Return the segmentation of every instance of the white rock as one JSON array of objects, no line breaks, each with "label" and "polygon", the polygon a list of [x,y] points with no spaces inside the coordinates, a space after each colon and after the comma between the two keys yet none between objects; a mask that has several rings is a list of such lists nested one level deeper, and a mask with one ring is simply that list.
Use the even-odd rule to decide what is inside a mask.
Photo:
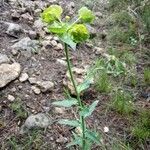
[{"label": "white rock", "polygon": [[31,87],[31,88],[36,95],[37,93],[37,95],[41,93],[41,91],[38,87],[34,86]]},{"label": "white rock", "polygon": [[12,102],[16,99],[15,98],[14,96],[9,94],[7,97],[8,100]]},{"label": "white rock", "polygon": [[22,73],[19,78],[20,83],[21,82],[25,82],[29,77],[27,73]]},{"label": "white rock", "polygon": [[65,113],[65,109],[63,108],[55,107],[55,112],[59,114],[64,114]]},{"label": "white rock", "polygon": [[19,63],[12,63],[14,64],[9,65],[11,64],[1,64],[0,67],[0,88],[4,87],[5,86],[9,83],[14,80],[18,77],[19,77],[21,71],[21,67]]},{"label": "white rock", "polygon": [[67,62],[61,59],[57,59],[56,61],[58,61],[56,62],[64,66],[67,66]]},{"label": "white rock", "polygon": [[44,81],[35,79],[37,78],[32,77],[28,79],[31,84],[35,84],[42,92],[46,92],[52,90],[53,86],[54,88],[54,83],[50,81]]},{"label": "white rock", "polygon": [[6,56],[8,55],[2,54],[0,52],[0,64],[4,63],[8,63],[10,61],[8,57]]}]

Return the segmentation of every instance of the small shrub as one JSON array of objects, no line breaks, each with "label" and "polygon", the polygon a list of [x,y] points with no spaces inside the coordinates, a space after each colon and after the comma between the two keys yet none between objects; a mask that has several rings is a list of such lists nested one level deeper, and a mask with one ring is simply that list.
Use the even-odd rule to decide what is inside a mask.
[{"label": "small shrub", "polygon": [[150,68],[146,68],[145,70],[144,68],[144,80],[147,85],[150,85]]},{"label": "small shrub", "polygon": [[95,82],[96,86],[97,91],[101,92],[105,92],[106,93],[110,92],[111,88],[111,84],[109,78],[109,77],[105,71],[98,74],[100,75],[97,75],[98,77],[98,79],[96,79],[96,84]]},{"label": "small shrub", "polygon": [[138,120],[132,130],[132,134],[139,139],[146,140],[148,140],[150,137],[150,111],[143,111],[140,115]]},{"label": "small shrub", "polygon": [[130,114],[134,111],[133,104],[133,100],[132,96],[128,93],[124,91],[120,90],[117,90],[114,94],[113,96],[112,107],[118,112],[122,114]]}]

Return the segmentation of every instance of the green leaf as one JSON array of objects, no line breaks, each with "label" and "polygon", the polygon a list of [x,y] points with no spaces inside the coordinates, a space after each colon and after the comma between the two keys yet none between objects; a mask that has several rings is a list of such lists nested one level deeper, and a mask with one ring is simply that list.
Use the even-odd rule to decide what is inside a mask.
[{"label": "green leaf", "polygon": [[71,36],[74,42],[79,43],[84,41],[88,39],[89,37],[89,33],[87,27],[83,24],[76,24],[70,28],[69,33]]},{"label": "green leaf", "polygon": [[98,133],[93,131],[87,130],[85,133],[86,138],[87,138],[92,142],[96,142],[94,143],[100,144],[100,137]]},{"label": "green leaf", "polygon": [[96,18],[95,17],[91,10],[90,11],[87,7],[83,7],[79,10],[78,14],[79,12],[79,16],[83,22],[88,23],[94,22],[92,21]]},{"label": "green leaf", "polygon": [[55,22],[53,24],[48,27],[48,30],[53,33],[58,34],[64,34],[67,30],[67,25],[65,24],[63,24]]},{"label": "green leaf", "polygon": [[58,5],[51,5],[51,6],[45,9],[41,15],[42,18],[44,22],[48,23],[52,23],[56,20],[60,20],[61,15],[63,11],[61,7]]},{"label": "green leaf", "polygon": [[70,99],[66,99],[61,101],[57,101],[52,103],[53,105],[65,107],[71,107],[72,105],[76,105],[78,103],[77,99],[71,98]]},{"label": "green leaf", "polygon": [[89,107],[85,107],[81,112],[80,110],[80,115],[84,117],[84,118],[90,116],[95,109],[95,108],[97,105],[99,101],[97,100],[98,101],[94,101]]},{"label": "green leaf", "polygon": [[77,90],[79,94],[80,93],[85,90],[89,88],[91,83],[91,81],[89,80],[85,80],[84,82],[77,86]]},{"label": "green leaf", "polygon": [[74,133],[73,132],[74,140],[68,144],[67,145],[66,147],[68,148],[72,146],[77,145],[81,146],[82,144],[82,138],[76,134]]},{"label": "green leaf", "polygon": [[66,33],[67,34],[62,34],[64,35],[60,36],[61,41],[65,43],[70,46],[73,50],[76,50],[76,44],[72,39],[70,35]]},{"label": "green leaf", "polygon": [[67,125],[75,127],[81,126],[80,125],[79,121],[75,120],[62,119],[57,122],[60,124]]}]

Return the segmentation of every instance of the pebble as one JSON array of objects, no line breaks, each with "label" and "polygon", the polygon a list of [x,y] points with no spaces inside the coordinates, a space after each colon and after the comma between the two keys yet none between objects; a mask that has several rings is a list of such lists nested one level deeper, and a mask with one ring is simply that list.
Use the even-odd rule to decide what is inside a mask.
[{"label": "pebble", "polygon": [[12,102],[16,99],[15,98],[14,96],[9,94],[7,97],[8,100]]},{"label": "pebble", "polygon": [[64,114],[65,113],[65,109],[63,108],[55,107],[55,112],[59,114]]},{"label": "pebble", "polygon": [[39,95],[41,92],[41,91],[38,87],[34,86],[31,86],[31,88],[35,94]]},{"label": "pebble", "polygon": [[27,80],[29,77],[27,73],[21,73],[20,78],[19,76],[19,81],[22,82],[28,81]]}]

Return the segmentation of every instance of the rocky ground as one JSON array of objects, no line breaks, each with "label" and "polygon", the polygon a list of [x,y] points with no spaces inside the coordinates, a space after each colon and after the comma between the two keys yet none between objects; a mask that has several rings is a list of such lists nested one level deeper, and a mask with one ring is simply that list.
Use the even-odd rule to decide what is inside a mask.
[{"label": "rocky ground", "polygon": [[[56,121],[60,118],[73,118],[74,110],[58,108],[51,105],[52,102],[58,99],[64,99],[66,92],[64,87],[68,87],[72,90],[67,81],[66,71],[67,71],[65,59],[63,51],[63,47],[58,38],[50,34],[45,31],[45,26],[41,21],[40,14],[44,8],[52,4],[61,4],[65,11],[64,14],[73,15],[77,8],[85,4],[81,1],[80,3],[65,0],[61,1],[55,0],[47,0],[43,1],[37,0],[32,1],[30,0],[1,0],[0,7],[0,141],[1,149],[49,149],[59,149],[61,150],[66,149],[65,146],[71,139],[71,132],[73,129],[56,124]],[[97,36],[95,43],[88,42],[85,44],[79,46],[79,51],[71,51],[71,59],[74,65],[74,72],[79,75],[81,80],[85,69],[88,68],[95,58],[102,54],[105,50],[107,42],[105,40],[106,35],[105,27],[103,23],[105,19],[105,8],[106,4],[102,1],[98,1],[98,8],[97,3],[93,4],[92,8],[96,15],[97,19],[95,23],[90,29],[92,33],[92,36]],[[106,144],[110,141],[117,130],[117,137],[123,136],[122,133],[122,126],[126,128],[126,121],[121,118],[117,118],[115,113],[104,114],[105,110],[105,106],[102,105],[107,102],[108,96],[101,95],[97,94],[95,90],[91,89],[82,96],[84,102],[90,104],[94,99],[98,98],[100,101],[96,111],[88,121],[89,127],[93,126],[109,139],[106,143],[104,138],[102,142]],[[107,134],[104,127],[108,127],[112,129],[111,135]],[[100,147],[94,147],[94,150],[102,148]],[[40,130],[35,130],[40,127]]]}]

